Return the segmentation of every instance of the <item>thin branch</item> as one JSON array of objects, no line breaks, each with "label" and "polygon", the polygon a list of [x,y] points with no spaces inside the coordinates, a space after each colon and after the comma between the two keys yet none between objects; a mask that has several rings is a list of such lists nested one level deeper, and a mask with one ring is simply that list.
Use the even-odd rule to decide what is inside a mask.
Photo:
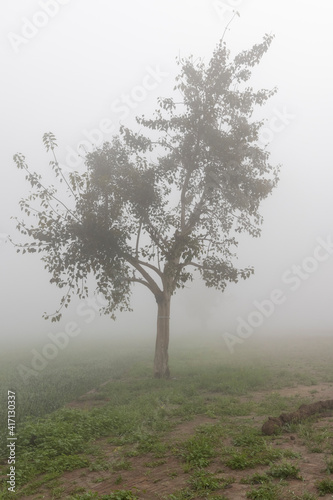
[{"label": "thin branch", "polygon": [[[249,226],[254,230],[258,231],[258,228],[252,224],[248,219],[246,222],[248,226]],[[241,217],[238,216],[232,212],[230,212],[230,215],[235,218],[239,220],[242,220]]]},{"label": "thin branch", "polygon": [[[75,218],[78,222],[79,220],[73,212],[59,199],[51,193],[49,191],[38,179],[37,182],[42,189],[47,193],[49,194],[52,199],[59,203],[64,207],[66,211],[70,213],[73,216],[74,220]],[[25,163],[23,166],[23,167],[29,175],[29,176],[33,178],[34,177],[26,165]]]},{"label": "thin branch", "polygon": [[43,212],[30,206],[30,205],[25,202],[25,201],[24,199],[25,206],[24,204],[24,208],[25,209],[21,208],[22,211],[26,211],[24,209],[35,212],[42,215],[43,213]]},{"label": "thin branch", "polygon": [[188,169],[186,175],[182,189],[181,194],[181,201],[180,199],[181,207],[181,232],[183,233],[185,229],[185,223],[186,197],[186,193],[191,176],[192,172],[190,169]]},{"label": "thin branch", "polygon": [[139,224],[138,235],[137,233],[136,248],[136,257],[138,260],[139,250],[139,242],[141,233],[142,225],[142,217]]},{"label": "thin branch", "polygon": [[[57,216],[65,220],[66,222],[66,216],[62,214],[57,212],[56,209],[53,208],[49,201],[50,200],[46,200],[47,204],[51,211],[52,212]],[[32,207],[24,200],[23,200],[25,204],[24,207],[41,215],[45,214],[41,211]],[[54,220],[51,216],[52,220],[52,221],[57,222],[55,218]]]},{"label": "thin branch", "polygon": [[144,222],[151,230],[152,231],[147,231],[154,243],[159,247],[160,246],[160,242],[161,240],[165,247],[167,250],[168,248],[168,243],[169,243],[166,239],[162,237],[160,232],[156,230],[156,229],[150,221],[146,218],[145,218]]},{"label": "thin branch", "polygon": [[[186,206],[186,193],[191,177],[194,168],[191,169],[187,166],[187,172],[182,189],[181,194],[181,233],[185,232],[186,225],[185,220],[186,212],[185,214]],[[200,142],[201,138],[200,130],[201,118],[198,117],[196,138],[195,149],[191,158],[188,163],[192,160],[193,164],[195,161],[195,159],[198,154],[200,146]]]},{"label": "thin branch", "polygon": [[230,24],[231,24],[237,14],[239,17],[240,15],[238,11],[234,11],[234,14],[231,19],[226,26],[221,39],[221,45],[224,39],[224,37],[227,31]]},{"label": "thin branch", "polygon": [[55,162],[64,181],[71,192],[74,198],[77,199],[77,197],[70,185],[65,177],[62,172],[62,170],[59,166],[59,164],[57,158],[55,154],[54,149],[52,146],[51,148]]},{"label": "thin branch", "polygon": [[157,247],[157,257],[158,267],[159,271],[161,271],[160,260],[160,250],[158,246]]},{"label": "thin branch", "polygon": [[144,281],[143,279],[137,278],[132,278],[128,279],[129,282],[138,283],[139,283],[145,286],[151,291],[152,291],[150,286],[148,282]]},{"label": "thin branch", "polygon": [[182,268],[189,266],[193,266],[200,269],[210,269],[206,267],[205,267],[202,265],[198,263],[192,262],[188,262],[186,263],[182,263],[178,265]]},{"label": "thin branch", "polygon": [[70,283],[66,294],[61,300],[60,306],[58,310],[57,309],[55,313],[49,314],[44,313],[45,320],[51,317],[53,317],[59,314],[62,309],[65,305],[66,304],[66,300],[70,294],[72,287],[73,289],[72,284],[74,280],[74,278],[73,278]]}]

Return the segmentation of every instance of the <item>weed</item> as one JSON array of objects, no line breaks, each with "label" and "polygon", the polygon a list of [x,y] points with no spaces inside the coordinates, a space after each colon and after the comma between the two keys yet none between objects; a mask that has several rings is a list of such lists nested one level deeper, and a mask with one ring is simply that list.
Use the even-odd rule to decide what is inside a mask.
[{"label": "weed", "polygon": [[222,477],[224,478],[219,478],[220,483],[220,487],[221,489],[225,489],[229,487],[231,484],[235,483],[235,478],[233,477]]},{"label": "weed", "polygon": [[248,492],[247,493],[247,498],[251,499],[252,500],[278,500],[278,489],[276,485],[269,483],[262,485],[258,488],[253,489]]},{"label": "weed", "polygon": [[214,496],[210,496],[206,497],[207,499],[208,500],[229,500],[223,495],[212,495]]},{"label": "weed", "polygon": [[167,497],[168,499],[169,500],[190,500],[194,498],[196,496],[194,492],[188,489],[182,489],[172,494]]},{"label": "weed", "polygon": [[48,486],[48,484],[52,484],[52,481],[60,476],[60,473],[56,472],[52,473],[48,473],[43,475],[40,479],[32,481],[29,485],[24,488],[24,493],[26,494],[30,494],[34,493],[42,486]]},{"label": "weed", "polygon": [[77,495],[70,497],[70,500],[89,500],[93,499],[98,500],[137,500],[138,498],[133,492],[132,490],[118,490],[106,495],[99,496],[98,493],[92,492],[87,492],[82,495]]},{"label": "weed", "polygon": [[322,471],[324,472],[328,472],[326,473],[332,474],[333,472],[333,459],[326,458],[326,468]]},{"label": "weed", "polygon": [[226,465],[233,470],[243,470],[247,468],[252,468],[259,465],[270,465],[271,463],[284,457],[288,454],[290,457],[290,452],[287,450],[282,450],[277,448],[273,448],[271,445],[267,444],[267,441],[262,438],[256,438],[254,434],[252,437],[247,437],[244,441],[244,436],[240,436],[236,441],[245,444],[241,450],[234,451],[233,448],[230,450],[226,450],[224,454],[229,454],[229,458],[226,461]]},{"label": "weed", "polygon": [[76,487],[71,491],[71,495],[73,495],[85,492],[85,488],[83,487]]},{"label": "weed", "polygon": [[106,471],[110,470],[112,466],[111,465],[110,463],[104,460],[102,461],[97,461],[93,463],[90,464],[89,469],[90,472],[97,472]]},{"label": "weed", "polygon": [[314,495],[310,493],[306,492],[302,495],[302,496],[300,500],[317,500],[317,497]]},{"label": "weed", "polygon": [[138,498],[133,492],[132,490],[118,490],[104,497],[106,498],[101,497],[103,498],[100,500],[137,500]]},{"label": "weed", "polygon": [[321,481],[317,481],[315,485],[319,492],[320,496],[324,496],[324,495],[329,493],[333,493],[333,481],[327,478],[326,478]]},{"label": "weed", "polygon": [[140,455],[140,452],[138,450],[132,449],[134,450],[130,450],[124,453],[124,456],[129,458],[134,457],[136,457]]},{"label": "weed", "polygon": [[153,453],[156,457],[160,457],[164,456],[168,449],[167,445],[161,442],[156,435],[146,434],[139,438],[140,440],[137,449],[138,453],[149,453],[149,452]]},{"label": "weed", "polygon": [[122,460],[114,462],[111,465],[111,467],[113,471],[129,470],[133,467],[132,466],[131,462],[125,460]]},{"label": "weed", "polygon": [[65,489],[64,487],[57,487],[59,488],[54,488],[51,493],[52,495],[52,499],[59,499],[63,498]]},{"label": "weed", "polygon": [[323,453],[323,449],[321,447],[315,446],[309,446],[309,451],[312,453]]},{"label": "weed", "polygon": [[107,480],[107,478],[105,477],[102,477],[98,478],[92,479],[92,482],[96,484],[102,483],[103,482]]},{"label": "weed", "polygon": [[191,488],[195,491],[205,491],[207,490],[212,491],[216,490],[220,488],[220,480],[213,475],[212,473],[201,470],[194,472],[189,481]]},{"label": "weed", "polygon": [[254,466],[254,462],[253,461],[248,455],[249,454],[243,453],[235,452],[229,460],[227,460],[226,465],[233,470],[243,470],[250,467]]},{"label": "weed", "polygon": [[149,468],[153,468],[158,467],[166,463],[166,460],[160,459],[162,460],[157,460],[149,462],[146,462],[144,465]]},{"label": "weed", "polygon": [[293,495],[292,498],[292,500],[317,500],[317,497],[310,493],[306,492],[301,495],[302,496],[297,496]]},{"label": "weed", "polygon": [[284,463],[272,465],[267,473],[271,476],[275,478],[284,479],[303,479],[300,475],[300,469],[294,465],[288,462],[284,462]]},{"label": "weed", "polygon": [[251,429],[246,429],[240,433],[237,437],[234,437],[233,442],[234,446],[239,447],[245,447],[262,446],[264,442],[263,438],[256,429],[253,429],[249,428]]},{"label": "weed", "polygon": [[182,445],[180,453],[181,456],[186,463],[193,467],[207,467],[212,459],[216,454],[212,439],[207,438],[205,435],[199,435],[193,437],[189,439]]},{"label": "weed", "polygon": [[167,477],[168,476],[172,478],[178,477],[179,474],[178,471],[171,471],[167,473]]},{"label": "weed", "polygon": [[294,459],[301,458],[301,454],[297,452],[291,451],[293,450],[284,449],[283,452],[283,457],[285,458]]},{"label": "weed", "polygon": [[239,481],[243,484],[249,484],[253,485],[260,484],[264,484],[271,481],[271,478],[266,474],[254,473],[254,474],[240,480],[242,481]]},{"label": "weed", "polygon": [[224,426],[219,423],[220,424],[203,424],[197,427],[196,430],[196,434],[199,434],[204,435],[212,439],[217,439],[223,437],[227,434],[225,426]]}]

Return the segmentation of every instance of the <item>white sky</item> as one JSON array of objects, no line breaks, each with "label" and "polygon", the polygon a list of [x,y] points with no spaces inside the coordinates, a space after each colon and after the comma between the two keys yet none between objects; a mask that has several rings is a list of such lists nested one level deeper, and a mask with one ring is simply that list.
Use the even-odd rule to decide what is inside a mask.
[{"label": "white sky", "polygon": [[[285,300],[257,330],[266,331],[332,331],[333,255],[328,255],[307,278],[301,277],[298,290],[291,291],[291,284],[283,281],[282,276],[314,254],[318,237],[326,240],[333,235],[332,199],[333,171],[331,147],[332,142],[333,34],[332,25],[333,5],[332,1],[276,0],[151,0],[115,2],[108,0],[2,0],[0,47],[2,65],[1,122],[0,234],[16,234],[10,215],[19,215],[18,200],[28,192],[23,173],[16,170],[12,157],[17,151],[25,154],[31,168],[47,174],[50,157],[44,151],[41,139],[44,132],[52,131],[58,139],[60,162],[65,165],[71,151],[105,120],[117,130],[120,120],[130,126],[134,124],[134,116],[154,111],[157,96],[170,96],[178,70],[175,56],[192,54],[208,61],[235,8],[242,14],[234,20],[226,36],[227,45],[235,53],[261,41],[264,33],[274,33],[276,37],[270,49],[255,72],[254,82],[258,88],[278,87],[279,92],[261,111],[271,135],[270,151],[272,163],[282,163],[280,185],[263,206],[264,224],[261,239],[242,238],[239,254],[239,265],[255,265],[255,274],[249,281],[228,287],[224,295],[196,286],[174,297],[171,336],[197,328],[213,334],[234,333],[240,316],[245,320],[256,309],[253,302],[266,300],[275,288],[282,290]],[[43,339],[49,331],[58,332],[69,321],[82,322],[74,304],[60,324],[50,324],[41,319],[42,312],[56,310],[59,292],[48,283],[49,277],[36,256],[19,256],[11,246],[0,241],[1,283],[1,334],[4,339],[38,336]],[[83,326],[95,332],[143,332],[154,337],[155,303],[145,292],[137,287],[133,303],[136,312],[122,315],[115,324],[105,317]],[[279,121],[279,132],[271,129],[281,113],[286,123]],[[103,132],[104,141],[112,136]],[[305,266],[316,265],[307,260]],[[42,26],[36,29],[31,22]],[[130,95],[129,104],[123,104]]]}]

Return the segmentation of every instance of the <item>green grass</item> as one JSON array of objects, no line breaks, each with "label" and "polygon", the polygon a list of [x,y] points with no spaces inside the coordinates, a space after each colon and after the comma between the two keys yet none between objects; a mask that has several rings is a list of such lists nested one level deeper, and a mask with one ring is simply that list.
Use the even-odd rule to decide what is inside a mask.
[{"label": "green grass", "polygon": [[[4,401],[7,401],[7,390],[16,390],[16,398],[19,405],[15,417],[17,426],[24,422],[30,417],[39,418],[51,413],[107,380],[120,378],[125,370],[134,362],[147,355],[146,351],[142,352],[140,348],[132,351],[124,349],[124,346],[118,346],[116,352],[110,343],[104,341],[99,345],[89,342],[78,349],[77,345],[68,346],[66,350],[59,352],[57,358],[49,362],[42,372],[30,376],[26,381],[19,375],[18,366],[23,365],[30,369],[33,356],[31,349],[13,351],[6,353],[0,358],[0,416],[0,425],[5,423],[7,416]],[[0,432],[0,458],[6,456],[6,436]],[[39,352],[43,346],[34,345],[31,347]],[[92,397],[102,399],[106,397],[101,393]]]},{"label": "green grass", "polygon": [[287,449],[281,449],[272,444],[271,440],[266,437],[262,436],[258,429],[254,429],[246,425],[239,425],[236,429],[230,426],[229,431],[229,435],[233,436],[233,446],[222,449],[221,455],[226,466],[233,470],[241,470],[250,469],[259,466],[268,465],[283,458],[295,458],[299,456]]},{"label": "green grass", "polygon": [[[123,482],[122,474],[131,469],[133,458],[144,456],[148,474],[165,465],[169,456],[179,460],[178,474],[188,473],[187,485],[169,498],[178,500],[194,497],[195,492],[205,492],[208,498],[219,498],[214,492],[232,483],[232,479],[223,479],[209,469],[213,463],[233,472],[261,467],[265,472],[254,472],[242,482],[249,485],[248,498],[277,499],[278,491],[275,481],[301,478],[301,472],[293,460],[299,456],[289,450],[278,446],[279,438],[261,435],[257,418],[262,421],[269,416],[277,416],[282,412],[293,410],[306,401],[296,397],[282,397],[277,392],[280,387],[305,383],[333,380],[333,369],[326,343],[319,352],[317,344],[311,344],[311,352],[294,352],[287,340],[285,345],[270,347],[249,343],[246,353],[241,350],[233,356],[226,352],[222,344],[204,348],[199,345],[181,346],[170,353],[172,380],[156,380],[152,378],[152,346],[112,349],[112,345],[74,351],[69,348],[44,370],[43,376],[32,380],[28,388],[14,376],[15,366],[9,357],[0,369],[0,380],[14,380],[18,403],[17,482],[18,495],[36,493],[42,485],[49,485],[55,498],[62,495],[61,484],[52,484],[64,472],[81,468],[84,474],[106,471]],[[313,421],[290,425],[289,431],[296,433],[310,449],[320,448],[328,455],[333,452],[333,433],[329,427],[316,429]],[[205,416],[213,419],[212,423],[197,426],[191,435],[171,444],[166,437],[169,432],[181,424],[199,416]],[[109,379],[113,380],[84,398],[92,405],[87,410],[64,408],[65,404]],[[116,458],[103,454],[100,441],[106,445],[121,450]],[[97,498],[93,493],[79,492],[72,499]],[[322,466],[329,474],[333,469],[332,460],[326,459]],[[259,403],[254,400],[255,392],[268,391]],[[0,498],[9,499],[4,482]],[[135,495],[125,492],[109,498],[133,498],[119,495]],[[2,461],[1,474],[6,475],[6,462]],[[6,383],[2,388],[2,398],[6,399]],[[2,446],[6,436],[2,435]],[[22,353],[20,363],[25,359]]]}]

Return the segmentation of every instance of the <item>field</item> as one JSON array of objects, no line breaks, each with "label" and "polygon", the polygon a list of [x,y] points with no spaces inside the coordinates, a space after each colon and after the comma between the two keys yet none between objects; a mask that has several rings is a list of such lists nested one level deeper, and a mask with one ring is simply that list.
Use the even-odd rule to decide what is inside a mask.
[{"label": "field", "polygon": [[[220,338],[207,343],[205,339],[174,341],[170,351],[171,380],[152,380],[153,346],[144,342],[128,345],[119,341],[82,342],[80,347],[68,347],[37,376],[30,377],[27,384],[17,375],[17,364],[29,364],[30,350],[15,351],[2,356],[0,372],[1,388],[1,487],[0,498],[86,500],[90,499],[119,500],[251,499],[256,500],[308,500],[333,498],[333,414],[329,412],[287,425],[276,435],[266,436],[261,433],[261,426],[268,418],[296,410],[300,405],[333,398],[333,340],[329,337],[284,337],[272,339],[266,337],[248,339],[233,355],[228,352]],[[15,493],[8,491],[7,404],[7,390],[16,392],[16,433]]]}]

